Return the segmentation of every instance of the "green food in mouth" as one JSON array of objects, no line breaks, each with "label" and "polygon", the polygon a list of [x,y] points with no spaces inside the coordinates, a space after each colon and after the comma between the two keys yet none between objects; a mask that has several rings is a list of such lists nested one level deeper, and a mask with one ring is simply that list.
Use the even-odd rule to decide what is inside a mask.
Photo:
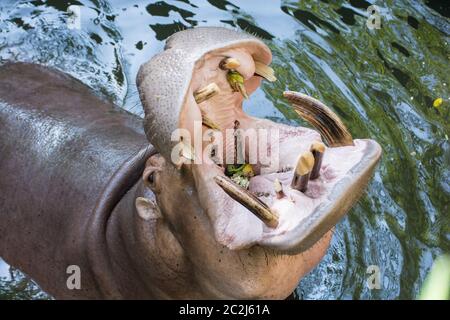
[{"label": "green food in mouth", "polygon": [[225,174],[230,177],[235,183],[242,187],[246,189],[248,189],[250,181],[250,178],[254,176],[254,173],[253,168],[251,164],[240,164],[242,165],[230,164],[232,165],[227,165]]},{"label": "green food in mouth", "polygon": [[234,92],[240,92],[245,99],[248,99],[248,95],[245,88],[244,83],[244,77],[238,72],[234,70],[230,70],[227,75],[227,80],[229,83]]}]

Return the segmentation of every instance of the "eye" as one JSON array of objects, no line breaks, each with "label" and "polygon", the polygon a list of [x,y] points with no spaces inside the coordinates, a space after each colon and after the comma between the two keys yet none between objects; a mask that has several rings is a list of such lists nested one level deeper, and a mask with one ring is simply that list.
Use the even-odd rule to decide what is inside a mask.
[{"label": "eye", "polygon": [[153,185],[154,183],[154,176],[155,172],[151,172],[148,176],[147,180],[149,184]]},{"label": "eye", "polygon": [[144,171],[142,179],[145,186],[149,188],[154,192],[159,191],[158,184],[158,180],[159,169],[154,167],[147,167]]}]

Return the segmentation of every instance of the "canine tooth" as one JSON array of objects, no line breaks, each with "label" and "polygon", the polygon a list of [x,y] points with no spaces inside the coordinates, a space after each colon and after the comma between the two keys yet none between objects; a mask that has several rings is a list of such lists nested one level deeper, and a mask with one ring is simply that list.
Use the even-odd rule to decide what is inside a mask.
[{"label": "canine tooth", "polygon": [[202,124],[207,127],[213,130],[221,131],[219,130],[221,130],[219,126],[209,118],[206,115],[202,114]]},{"label": "canine tooth", "polygon": [[258,61],[255,61],[255,74],[256,74],[263,77],[267,80],[271,82],[275,82],[277,80],[274,74],[274,70],[270,67],[263,63]]},{"label": "canine tooth", "polygon": [[229,70],[238,68],[240,65],[240,61],[234,58],[228,57],[226,58],[225,58],[219,63],[219,67],[223,70]]},{"label": "canine tooth", "polygon": [[313,154],[309,151],[307,151],[300,156],[297,163],[291,185],[292,188],[302,192],[306,192],[308,182],[310,178],[310,175],[314,165],[314,158]]},{"label": "canine tooth", "polygon": [[234,92],[240,92],[245,99],[248,99],[248,95],[245,88],[244,83],[244,79],[242,75],[238,72],[233,70],[230,70],[227,74],[227,80],[229,83]]},{"label": "canine tooth", "polygon": [[194,93],[194,97],[198,105],[199,104],[203,102],[220,93],[220,90],[216,83],[213,82],[198,90]]},{"label": "canine tooth", "polygon": [[319,131],[330,147],[347,146],[353,145],[353,140],[351,135],[345,126],[336,114],[332,110],[316,99],[300,93],[292,91],[287,91],[282,94],[290,101],[298,115],[307,121]]},{"label": "canine tooth", "polygon": [[325,145],[321,142],[314,142],[311,146],[310,150],[314,157],[314,164],[313,168],[311,172],[310,179],[313,180],[318,178],[322,162],[323,157],[325,150]]},{"label": "canine tooth", "polygon": [[277,199],[281,199],[286,196],[284,194],[282,185],[277,177],[274,181],[274,188]]},{"label": "canine tooth", "polygon": [[260,200],[255,195],[239,186],[235,184],[232,180],[227,177],[218,175],[214,177],[215,182],[233,199],[238,202],[254,214],[269,227],[274,228],[278,227],[278,218],[276,214],[270,210],[267,204]]}]

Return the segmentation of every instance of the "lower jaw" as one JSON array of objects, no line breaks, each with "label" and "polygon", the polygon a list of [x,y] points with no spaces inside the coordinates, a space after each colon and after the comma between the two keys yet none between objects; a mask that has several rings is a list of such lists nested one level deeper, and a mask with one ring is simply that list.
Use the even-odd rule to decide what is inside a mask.
[{"label": "lower jaw", "polygon": [[[225,176],[223,166],[218,166],[214,164],[192,166],[198,190],[208,190],[200,197],[201,202],[213,224],[217,242],[234,250],[247,248],[257,244],[262,245],[272,245],[272,240],[281,238],[308,221],[313,213],[320,207],[329,203],[330,192],[364,156],[364,150],[367,143],[363,140],[355,140],[353,146],[326,148],[319,177],[314,180],[309,181],[307,190],[303,192],[293,189],[290,185],[297,156],[308,150],[312,143],[320,139],[320,134],[310,129],[273,124],[272,128],[279,126],[284,133],[288,132],[292,136],[283,137],[283,144],[295,147],[279,148],[282,155],[278,168],[262,174],[259,169],[256,176],[250,178],[249,191],[261,200],[265,202],[278,217],[278,225],[275,229],[268,226],[239,203],[235,201],[220,189],[214,181],[214,176]],[[278,199],[273,187],[274,179],[279,179],[283,187],[284,197]]]}]

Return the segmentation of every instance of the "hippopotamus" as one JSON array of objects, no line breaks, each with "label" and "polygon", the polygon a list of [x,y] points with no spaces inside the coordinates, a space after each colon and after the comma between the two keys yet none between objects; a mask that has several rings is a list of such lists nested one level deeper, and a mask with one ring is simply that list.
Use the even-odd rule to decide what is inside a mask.
[{"label": "hippopotamus", "polygon": [[[249,116],[243,111],[242,104],[265,81],[275,81],[271,51],[263,41],[246,33],[219,27],[199,27],[172,34],[162,51],[140,67],[136,82],[145,115],[143,119],[116,106],[73,77],[51,68],[30,63],[10,62],[0,66],[0,257],[32,278],[42,289],[58,299],[282,299],[290,295],[304,275],[315,267],[326,253],[335,225],[361,196],[372,175],[381,154],[381,147],[371,139],[354,139],[339,117],[320,101],[299,92],[286,91],[279,97],[291,103],[294,111],[313,127],[291,126]],[[263,161],[257,156],[252,161],[252,146],[256,141],[272,161]],[[79,269],[80,285],[74,288],[67,284],[74,266]],[[244,137],[250,130],[270,132],[270,139]],[[244,168],[252,174],[240,176],[244,183],[229,174],[230,169]],[[217,137],[231,130],[230,139],[222,141]],[[200,141],[192,137],[200,134]]]}]

